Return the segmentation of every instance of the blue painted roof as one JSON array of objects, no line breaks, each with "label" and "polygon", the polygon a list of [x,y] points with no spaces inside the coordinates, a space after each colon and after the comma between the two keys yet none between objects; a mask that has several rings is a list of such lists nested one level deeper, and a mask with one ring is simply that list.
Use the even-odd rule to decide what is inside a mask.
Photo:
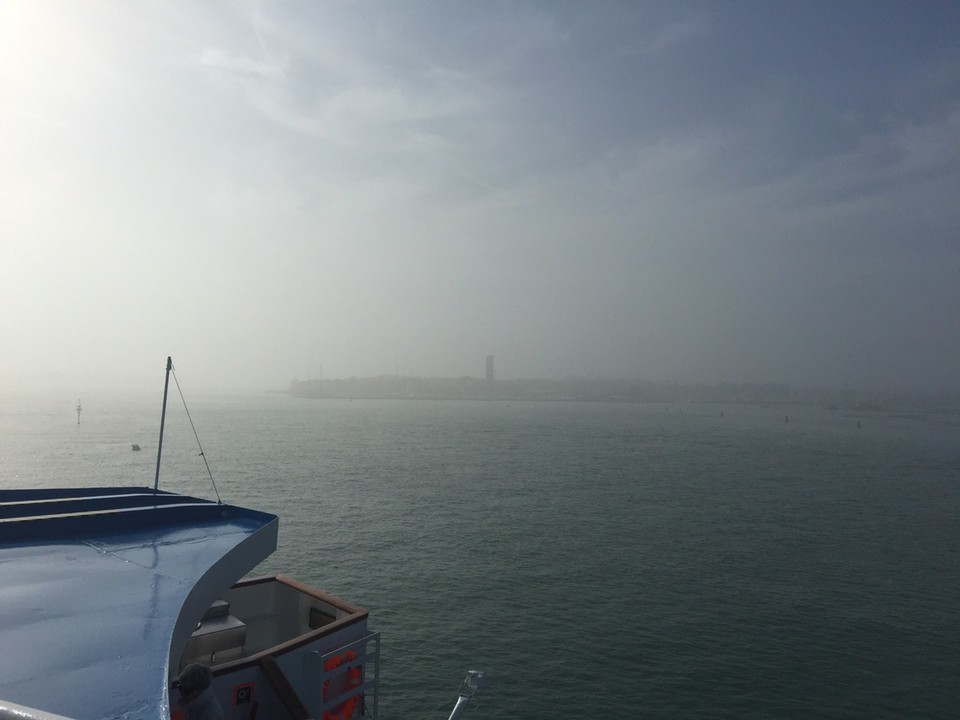
[{"label": "blue painted roof", "polygon": [[176,663],[183,646],[206,607],[275,549],[278,521],[274,515],[144,488],[100,488],[62,490],[0,490],[0,699],[82,720],[170,718],[167,691],[172,641]]}]

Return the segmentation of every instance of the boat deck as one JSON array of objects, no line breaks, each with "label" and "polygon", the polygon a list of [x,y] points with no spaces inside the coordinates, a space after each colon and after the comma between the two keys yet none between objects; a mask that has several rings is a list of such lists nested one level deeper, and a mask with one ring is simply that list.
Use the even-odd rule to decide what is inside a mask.
[{"label": "boat deck", "polygon": [[171,668],[179,663],[179,651],[171,664],[171,647],[183,648],[200,618],[221,593],[276,549],[278,519],[273,515],[145,488],[99,488],[63,491],[31,490],[20,491],[0,490],[0,662],[0,707],[6,701],[81,720],[170,718],[167,682]]}]

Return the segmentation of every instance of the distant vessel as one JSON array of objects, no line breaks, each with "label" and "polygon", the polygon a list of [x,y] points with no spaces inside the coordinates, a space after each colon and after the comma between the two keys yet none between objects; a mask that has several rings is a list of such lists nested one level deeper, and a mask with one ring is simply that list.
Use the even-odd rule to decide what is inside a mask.
[{"label": "distant vessel", "polygon": [[82,406],[80,401],[78,398],[78,402],[76,407],[77,417],[77,423],[79,426],[80,422],[80,418],[82,410]]},{"label": "distant vessel", "polygon": [[132,451],[141,451],[141,446],[140,448],[139,444],[132,444],[131,449],[132,447]]}]

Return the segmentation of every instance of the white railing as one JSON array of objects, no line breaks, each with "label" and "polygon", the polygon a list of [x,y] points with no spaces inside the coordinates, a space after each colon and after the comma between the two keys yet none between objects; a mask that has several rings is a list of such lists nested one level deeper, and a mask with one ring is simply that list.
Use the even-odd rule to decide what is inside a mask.
[{"label": "white railing", "polygon": [[38,710],[6,701],[0,700],[0,720],[71,720],[70,718]]},{"label": "white railing", "polygon": [[[308,687],[322,688],[331,686],[351,669],[357,666],[361,666],[361,682],[335,695],[331,693],[324,699],[322,694],[303,701],[314,718],[322,718],[326,712],[332,712],[358,694],[360,699],[356,706],[356,711],[362,710],[363,717],[372,720],[377,720],[379,682],[380,632],[374,632],[354,641],[345,644],[325,654],[315,651],[309,652],[307,670],[315,681],[308,683]],[[349,662],[345,661],[330,670],[323,669],[335,658],[348,652],[352,652],[357,656]],[[360,717],[361,712],[354,712],[353,717]]]}]

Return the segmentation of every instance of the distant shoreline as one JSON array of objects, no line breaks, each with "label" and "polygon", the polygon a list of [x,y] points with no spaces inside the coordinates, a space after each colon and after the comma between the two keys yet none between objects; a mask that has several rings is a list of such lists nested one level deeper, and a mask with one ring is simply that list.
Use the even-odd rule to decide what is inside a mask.
[{"label": "distant shoreline", "polygon": [[596,378],[489,380],[471,377],[449,378],[427,378],[396,376],[378,376],[365,378],[294,380],[284,393],[296,397],[308,399],[457,400],[643,403],[676,403],[774,405],[814,405],[836,410],[864,412],[910,408],[960,411],[960,394],[931,395],[853,390],[806,389],[780,384],[719,383],[711,385],[619,380]]}]

